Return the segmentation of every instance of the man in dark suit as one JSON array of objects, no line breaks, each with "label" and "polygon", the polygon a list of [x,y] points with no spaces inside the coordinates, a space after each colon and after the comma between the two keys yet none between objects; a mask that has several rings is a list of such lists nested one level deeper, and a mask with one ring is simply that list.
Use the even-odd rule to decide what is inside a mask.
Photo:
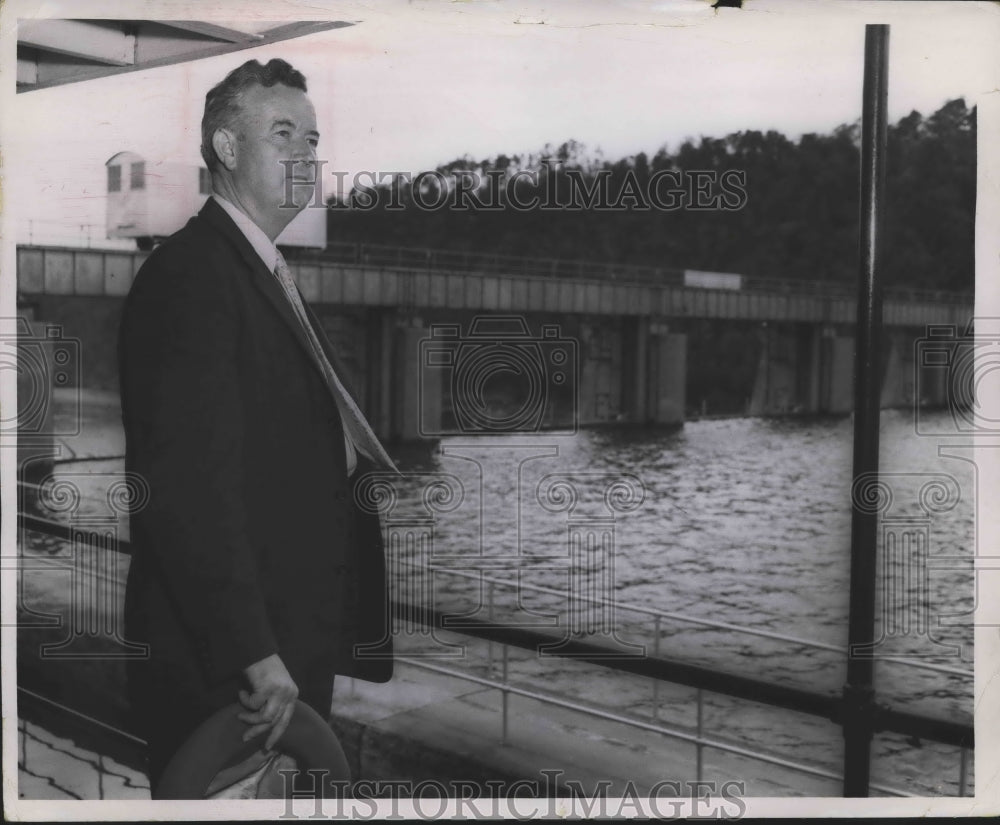
[{"label": "man in dark suit", "polygon": [[265,748],[271,749],[289,724],[296,697],[328,717],[335,673],[383,682],[391,676],[391,646],[386,626],[384,565],[379,518],[356,507],[352,486],[368,469],[392,465],[341,385],[345,376],[315,316],[303,305],[273,240],[312,199],[318,132],[303,76],[282,60],[249,61],[208,93],[202,128],[202,152],[211,173],[214,192],[198,215],[152,253],[139,272],[126,302],[118,341],[127,470],[142,475],[149,487],[148,503],[131,516],[133,556],[126,590],[126,633],[129,640],[149,643],[150,656],[129,666],[130,695],[148,744],[152,793],[170,757],[202,720],[221,707],[241,701],[248,738],[267,732]]}]

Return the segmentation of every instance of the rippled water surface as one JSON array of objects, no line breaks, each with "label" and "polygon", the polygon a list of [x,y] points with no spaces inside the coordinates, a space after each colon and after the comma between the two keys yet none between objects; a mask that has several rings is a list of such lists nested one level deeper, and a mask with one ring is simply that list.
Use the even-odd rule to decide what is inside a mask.
[{"label": "rippled water surface", "polygon": [[[446,438],[438,445],[394,449],[404,475],[370,491],[384,511],[391,579],[398,599],[458,613],[537,628],[561,638],[576,634],[636,656],[644,652],[756,678],[838,695],[845,683],[851,524],[852,421],[847,418],[691,420],[678,430],[588,430],[571,436],[537,435]],[[972,714],[972,638],[976,476],[966,438],[917,437],[910,415],[884,410],[881,430],[881,487],[861,491],[862,500],[881,510],[876,665],[878,700],[903,710],[966,723]],[[691,731],[696,714],[694,690],[624,674],[563,659],[513,651],[509,676],[514,683]],[[842,731],[832,722],[705,692],[705,734],[839,772],[843,758]],[[958,749],[886,735],[877,737],[873,751],[874,780],[915,794],[956,794],[959,780]],[[58,474],[81,488],[88,507],[102,508],[107,485],[121,474],[119,459],[65,464]],[[439,642],[402,629],[399,650],[412,653],[415,644],[440,654]],[[471,645],[464,666],[488,674],[482,647]],[[885,659],[895,654],[938,666],[938,670],[915,668]],[[934,431],[947,431],[947,412],[931,414]],[[794,776],[786,782],[790,793],[803,793]],[[584,601],[587,596],[607,599],[604,606]]]},{"label": "rippled water surface", "polygon": [[[421,534],[420,516],[434,516],[431,542],[392,550],[391,559],[400,558],[432,575],[404,577],[401,596],[485,617],[492,599],[494,617],[566,634],[581,627],[602,643],[645,646],[647,651],[762,679],[839,693],[846,679],[845,658],[840,652],[694,624],[681,619],[701,619],[844,647],[847,642],[850,558],[852,421],[844,418],[694,420],[676,432],[596,430],[569,436],[447,438],[436,453],[402,456],[408,476],[397,485],[398,500],[390,514],[390,535]],[[885,661],[887,655],[902,655],[964,671],[972,670],[972,634],[975,472],[960,438],[917,437],[910,416],[885,410],[880,434],[882,486],[864,493],[872,506],[882,506],[880,543],[876,683],[880,701],[911,711],[959,721],[972,721],[972,679]],[[895,760],[886,775],[897,788],[910,772],[928,787],[952,786],[958,770],[953,750],[937,768],[909,767],[890,742],[882,754]],[[575,594],[614,594],[613,633],[607,632],[610,613],[574,602]],[[777,734],[773,720],[767,723],[768,743],[802,747],[792,727]],[[604,547],[572,555],[573,538],[589,534],[604,539]],[[839,730],[834,728],[825,756],[834,764],[839,757]],[[680,615],[657,618],[632,607]],[[650,700],[644,694],[634,699],[634,711]],[[550,587],[556,594],[534,592],[529,586]],[[560,665],[549,659],[549,673],[558,675]],[[806,747],[813,759],[825,755]],[[947,771],[947,777],[921,774]]]}]

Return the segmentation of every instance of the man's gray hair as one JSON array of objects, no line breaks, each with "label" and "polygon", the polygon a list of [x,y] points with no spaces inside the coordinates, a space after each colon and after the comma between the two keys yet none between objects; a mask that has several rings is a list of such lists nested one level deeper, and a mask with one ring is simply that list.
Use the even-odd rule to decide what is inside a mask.
[{"label": "man's gray hair", "polygon": [[212,144],[213,136],[218,129],[232,126],[241,114],[241,97],[246,90],[254,86],[270,87],[280,84],[307,92],[305,77],[284,60],[274,58],[265,65],[256,60],[248,61],[228,74],[224,79],[207,93],[201,128],[201,154],[210,172],[220,164]]}]

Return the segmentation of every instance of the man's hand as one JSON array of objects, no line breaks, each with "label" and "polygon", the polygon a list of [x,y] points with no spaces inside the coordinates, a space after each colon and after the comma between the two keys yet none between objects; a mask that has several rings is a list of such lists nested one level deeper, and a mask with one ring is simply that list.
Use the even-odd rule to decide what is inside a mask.
[{"label": "man's hand", "polygon": [[265,749],[270,751],[282,736],[290,723],[298,693],[298,689],[279,656],[273,654],[245,668],[244,672],[249,681],[252,693],[243,690],[239,690],[239,700],[247,710],[237,717],[251,726],[243,735],[243,740],[248,741],[270,728],[271,732],[265,743]]}]

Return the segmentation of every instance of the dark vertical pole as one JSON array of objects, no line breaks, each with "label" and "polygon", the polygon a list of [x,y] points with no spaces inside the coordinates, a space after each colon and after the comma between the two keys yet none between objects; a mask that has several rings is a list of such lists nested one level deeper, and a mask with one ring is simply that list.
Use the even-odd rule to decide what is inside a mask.
[{"label": "dark vertical pole", "polygon": [[887,66],[889,27],[885,25],[866,25],[861,156],[860,227],[860,263],[856,339],[853,473],[849,637],[847,680],[844,690],[844,796],[863,797],[869,793],[870,753],[874,717],[873,646],[875,627],[876,556],[878,515],[874,507],[861,507],[856,494],[858,478],[875,479],[879,466],[880,361],[882,314],[881,287],[879,279],[880,228],[884,203],[884,167],[886,148]]}]

